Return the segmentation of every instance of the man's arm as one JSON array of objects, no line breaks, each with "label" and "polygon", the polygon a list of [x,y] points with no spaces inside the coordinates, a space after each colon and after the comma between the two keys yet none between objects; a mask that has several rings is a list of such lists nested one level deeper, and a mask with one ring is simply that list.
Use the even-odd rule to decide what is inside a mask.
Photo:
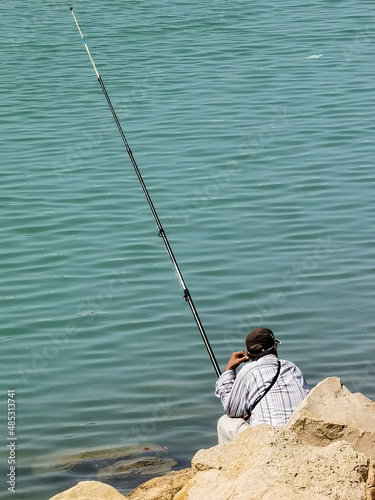
[{"label": "man's arm", "polygon": [[219,378],[216,383],[215,395],[221,399],[226,414],[232,417],[244,417],[247,411],[246,405],[247,397],[247,390],[245,384],[241,383],[236,383],[236,369],[240,364],[249,360],[248,355],[243,351],[237,351],[232,354],[226,366],[226,370]]}]

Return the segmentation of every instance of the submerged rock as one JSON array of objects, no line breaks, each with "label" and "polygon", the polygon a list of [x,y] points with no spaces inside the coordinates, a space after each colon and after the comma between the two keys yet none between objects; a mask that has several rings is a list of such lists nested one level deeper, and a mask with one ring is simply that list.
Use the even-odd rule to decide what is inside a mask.
[{"label": "submerged rock", "polygon": [[98,479],[103,480],[108,480],[112,478],[120,479],[124,479],[132,475],[138,474],[139,475],[158,475],[163,474],[171,470],[172,467],[178,463],[172,459],[155,457],[156,456],[149,456],[149,457],[121,460],[110,466],[104,468],[98,471]]},{"label": "submerged rock", "polygon": [[[85,487],[90,488],[90,482],[98,483],[99,480],[123,491],[130,491],[144,481],[163,474],[169,471],[178,463],[174,460],[168,457],[168,452],[162,447],[153,443],[131,444],[120,448],[104,448],[87,450],[67,455],[54,454],[44,457],[38,464],[33,467],[33,472],[45,476],[53,477],[58,475],[59,480],[66,480],[68,485],[75,481],[80,483],[82,488],[87,483]],[[79,496],[74,496],[71,498],[96,498],[89,495],[87,497]]]},{"label": "submerged rock", "polygon": [[[141,468],[141,459],[151,457],[155,459],[167,459],[167,451],[162,447],[153,443],[137,443],[115,448],[99,448],[86,450],[71,454],[65,455],[54,453],[41,458],[33,467],[34,474],[42,474],[54,472],[69,472],[83,474],[96,474],[103,469],[114,466],[117,463],[125,460],[136,465],[132,468]],[[162,471],[168,470],[177,463],[173,461],[173,465]]]}]

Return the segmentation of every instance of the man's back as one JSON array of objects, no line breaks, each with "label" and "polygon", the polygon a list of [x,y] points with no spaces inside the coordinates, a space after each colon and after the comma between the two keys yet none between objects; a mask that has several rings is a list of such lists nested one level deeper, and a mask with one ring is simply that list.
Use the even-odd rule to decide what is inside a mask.
[{"label": "man's back", "polygon": [[252,407],[259,396],[263,395],[275,376],[278,368],[278,358],[273,354],[269,354],[256,361],[248,362],[237,374],[233,371],[225,372],[217,382],[215,394],[221,398],[226,414],[231,417],[242,417],[246,414],[251,415],[247,422],[252,426],[266,423],[273,426],[283,427],[301,402],[309,392],[308,386],[300,370],[294,363],[284,360],[280,360],[281,365],[280,372],[273,386],[252,411]]}]

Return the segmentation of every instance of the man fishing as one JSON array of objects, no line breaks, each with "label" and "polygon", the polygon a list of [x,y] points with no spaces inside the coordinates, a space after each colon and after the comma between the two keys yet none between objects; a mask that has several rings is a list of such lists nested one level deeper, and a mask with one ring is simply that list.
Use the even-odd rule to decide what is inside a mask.
[{"label": "man fishing", "polygon": [[[249,333],[246,338],[246,351],[233,352],[226,366],[226,370],[216,381],[215,395],[221,399],[225,412],[218,422],[218,442],[223,443],[234,439],[237,435],[251,426],[266,424],[279,427],[284,427],[288,420],[309,391],[307,383],[298,367],[292,362],[278,359],[277,352],[277,345],[281,343],[268,328],[256,328]],[[236,370],[241,363],[245,363],[250,360],[252,361],[241,368],[237,375]]]}]

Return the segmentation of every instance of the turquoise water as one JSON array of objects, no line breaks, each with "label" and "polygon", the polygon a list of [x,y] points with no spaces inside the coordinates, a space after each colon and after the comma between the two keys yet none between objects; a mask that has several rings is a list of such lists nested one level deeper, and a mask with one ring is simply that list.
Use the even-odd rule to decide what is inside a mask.
[{"label": "turquoise water", "polygon": [[[328,1],[324,2],[268,1],[88,2],[75,1],[74,10],[144,178],[222,370],[231,352],[243,348],[245,334],[255,326],[268,325],[282,341],[280,357],[296,362],[312,387],[327,376],[338,376],[347,387],[374,399],[374,280],[375,34],[375,9],[372,2]],[[16,389],[17,493],[11,498],[46,499],[83,479],[53,472],[44,476],[33,473],[32,465],[49,453],[66,454],[90,448],[152,442],[168,447],[169,453],[184,468],[198,449],[216,444],[216,419],[221,415],[221,403],[212,395],[216,376],[181,289],[76,28],[67,2],[9,2],[1,3],[1,217],[1,366],[1,498],[7,498],[7,390]],[[126,492],[130,485],[115,485]]]}]

